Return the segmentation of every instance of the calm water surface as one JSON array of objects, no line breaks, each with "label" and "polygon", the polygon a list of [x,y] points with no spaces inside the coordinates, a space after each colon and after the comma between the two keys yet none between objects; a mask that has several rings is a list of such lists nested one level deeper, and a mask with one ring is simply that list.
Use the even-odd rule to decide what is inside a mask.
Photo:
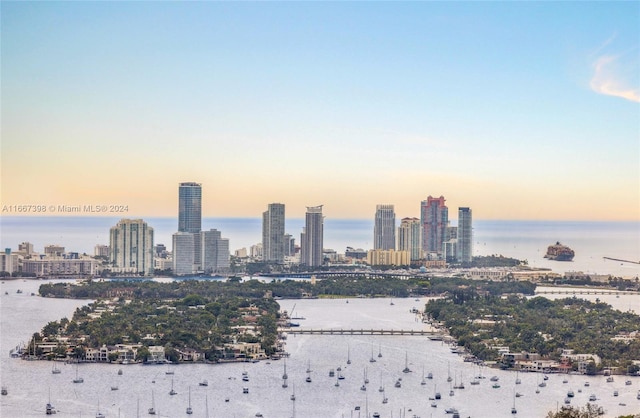
[{"label": "calm water surface", "polygon": [[[573,405],[585,405],[590,394],[595,394],[609,417],[640,412],[640,401],[635,398],[640,386],[640,378],[633,378],[631,386],[625,386],[623,377],[617,377],[613,383],[606,383],[603,377],[569,376],[569,383],[563,384],[561,376],[553,375],[539,394],[534,393],[542,376],[535,374],[521,374],[522,385],[515,385],[515,373],[477,367],[465,362],[442,343],[415,336],[288,336],[286,348],[291,355],[286,361],[288,388],[281,387],[285,360],[244,364],[175,366],[171,376],[165,366],[83,364],[78,367],[78,374],[85,379],[81,384],[71,383],[77,371],[75,365],[61,365],[62,374],[51,374],[51,363],[43,361],[32,362],[8,358],[9,350],[26,339],[49,321],[71,316],[74,310],[88,301],[45,299],[29,294],[38,290],[39,281],[4,281],[1,287],[2,340],[0,361],[2,385],[8,387],[9,395],[0,397],[0,413],[2,417],[42,416],[49,397],[59,411],[58,416],[95,416],[99,409],[108,417],[150,416],[146,413],[153,401],[160,417],[185,417],[190,391],[194,417],[255,417],[258,412],[265,417],[365,417],[377,411],[383,417],[445,417],[445,408],[456,407],[463,417],[510,417],[514,399],[520,417],[540,417],[562,405],[568,389],[574,389]],[[291,310],[295,304],[296,315],[307,318],[300,321],[301,327],[320,328],[348,328],[427,329],[410,311],[414,307],[422,309],[427,299],[350,299],[348,304],[343,300],[280,300],[282,309]],[[620,304],[619,309],[640,309],[637,297],[599,295],[600,299]],[[336,388],[336,378],[329,377],[329,370],[341,367],[344,378]],[[436,390],[443,395],[436,408],[431,407],[429,399]],[[459,381],[465,382],[465,389],[449,394],[450,386]],[[487,377],[477,386],[469,385],[470,380],[479,373]],[[488,377],[498,375],[501,388],[493,389]],[[433,373],[434,378],[422,386],[423,374]],[[312,383],[305,382],[307,368],[311,369]],[[209,387],[198,386],[202,379],[208,379]],[[399,377],[403,380],[400,389],[393,386]],[[381,385],[389,402],[383,405]],[[243,371],[249,374],[249,382],[242,382]],[[361,390],[366,375],[369,380],[365,391]],[[178,395],[168,395],[172,384]],[[401,372],[406,364],[411,370],[410,374]],[[451,384],[446,381],[449,374],[456,379]],[[516,399],[513,394],[517,391],[525,395]],[[289,400],[295,390],[296,402]],[[243,387],[249,388],[249,394],[243,394]],[[620,396],[612,396],[617,388]],[[123,375],[116,374],[121,367]]]}]

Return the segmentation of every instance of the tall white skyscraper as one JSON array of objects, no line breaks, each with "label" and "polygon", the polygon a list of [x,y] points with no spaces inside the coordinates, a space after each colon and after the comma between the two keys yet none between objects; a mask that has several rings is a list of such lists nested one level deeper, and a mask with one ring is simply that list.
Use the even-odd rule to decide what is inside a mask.
[{"label": "tall white skyscraper", "polygon": [[263,261],[275,263],[283,263],[285,254],[285,205],[280,203],[273,203],[268,205],[268,210],[263,213],[262,235],[263,253]]},{"label": "tall white skyscraper", "polygon": [[323,264],[323,224],[322,205],[313,207],[307,207],[307,211],[305,215],[305,226],[301,238],[301,263],[310,267],[319,266]]},{"label": "tall white skyscraper", "polygon": [[405,251],[409,252],[411,261],[419,260],[423,258],[422,249],[422,236],[420,219],[407,217],[402,219],[398,231],[398,243],[397,247],[398,251]]},{"label": "tall white skyscraper", "polygon": [[376,206],[374,229],[374,249],[379,250],[395,250],[396,240],[395,234],[396,230],[394,205],[388,204],[382,204]]},{"label": "tall white skyscraper", "polygon": [[472,261],[473,257],[473,242],[472,219],[472,210],[467,207],[459,207],[458,212],[457,244],[457,256],[458,262],[467,263]]},{"label": "tall white skyscraper", "polygon": [[149,227],[142,219],[122,219],[115,226],[110,229],[110,261],[114,267],[114,270],[125,273],[129,273],[149,275],[153,273],[154,264],[153,259],[153,228]]}]

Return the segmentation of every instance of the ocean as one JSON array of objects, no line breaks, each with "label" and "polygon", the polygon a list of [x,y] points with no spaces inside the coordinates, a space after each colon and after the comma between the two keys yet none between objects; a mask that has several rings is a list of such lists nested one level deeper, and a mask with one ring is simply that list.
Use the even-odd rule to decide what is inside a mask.
[{"label": "ocean", "polygon": [[[640,222],[535,221],[491,220],[475,220],[473,224],[474,244],[474,255],[501,255],[527,261],[530,266],[550,269],[559,273],[578,271],[591,274],[611,274],[618,277],[633,278],[640,276],[640,264],[608,260],[603,257],[640,262]],[[17,249],[19,243],[26,241],[34,244],[36,251],[42,252],[45,245],[54,244],[65,246],[67,251],[93,254],[95,244],[109,244],[109,228],[114,226],[120,218],[110,217],[70,217],[1,216],[0,221],[0,248]],[[326,218],[324,227],[324,247],[343,253],[347,247],[371,249],[373,240],[373,219],[336,219]],[[261,218],[203,218],[203,231],[214,228],[221,231],[223,237],[230,239],[230,251],[247,248],[261,241]],[[155,244],[162,243],[171,249],[171,236],[177,229],[177,219],[172,217],[144,218],[153,229]],[[558,241],[572,248],[576,255],[572,262],[551,261],[543,258],[547,247]],[[304,219],[286,219],[286,232],[295,237],[297,244],[304,224]]]}]

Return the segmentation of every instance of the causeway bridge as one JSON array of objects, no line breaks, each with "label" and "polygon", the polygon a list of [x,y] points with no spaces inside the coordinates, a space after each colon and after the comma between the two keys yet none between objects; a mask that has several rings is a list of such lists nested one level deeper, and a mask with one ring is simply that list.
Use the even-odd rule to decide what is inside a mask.
[{"label": "causeway bridge", "polygon": [[640,292],[632,291],[622,291],[606,289],[563,289],[559,289],[549,290],[536,290],[535,293],[536,295],[549,294],[556,294],[579,295],[640,295]]},{"label": "causeway bridge", "polygon": [[325,335],[374,335],[397,336],[425,336],[432,337],[435,339],[441,339],[445,337],[445,334],[440,331],[414,330],[390,329],[366,329],[362,328],[358,329],[324,329],[320,328],[316,329],[309,328],[287,327],[283,327],[278,329],[279,332],[285,332],[289,334]]}]

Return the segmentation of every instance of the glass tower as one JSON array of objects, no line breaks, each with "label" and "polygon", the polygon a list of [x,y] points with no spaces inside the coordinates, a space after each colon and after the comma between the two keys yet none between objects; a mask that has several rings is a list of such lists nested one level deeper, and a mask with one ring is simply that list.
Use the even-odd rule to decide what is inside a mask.
[{"label": "glass tower", "polygon": [[184,232],[197,233],[201,231],[201,200],[202,195],[201,184],[192,182],[187,182],[179,184],[179,219],[178,232]]},{"label": "glass tower", "polygon": [[470,208],[466,207],[460,207],[458,210],[457,246],[457,258],[459,262],[468,263],[472,261],[472,244],[473,240],[472,229],[472,212]]}]

